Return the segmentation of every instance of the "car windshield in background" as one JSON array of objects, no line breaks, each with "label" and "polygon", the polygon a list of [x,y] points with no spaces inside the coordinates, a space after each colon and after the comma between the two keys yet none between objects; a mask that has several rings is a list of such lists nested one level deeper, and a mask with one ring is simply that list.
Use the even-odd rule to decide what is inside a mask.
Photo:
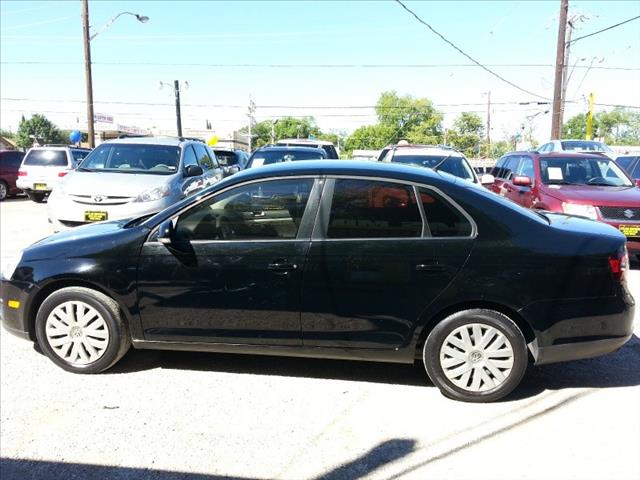
[{"label": "car windshield in background", "polygon": [[78,170],[83,171],[104,171],[124,173],[171,175],[177,172],[180,160],[180,148],[176,146],[108,143],[99,146],[88,155]]},{"label": "car windshield in background", "polygon": [[600,142],[592,141],[562,141],[561,143],[563,151],[588,151],[609,152],[613,152],[610,148],[604,144]]},{"label": "car windshield in background", "polygon": [[540,159],[540,165],[542,181],[546,184],[567,185],[585,185],[608,186],[616,187],[619,186],[629,187],[633,186],[620,167],[608,158],[603,157],[601,158],[544,158]]},{"label": "car windshield in background", "polygon": [[71,150],[73,158],[78,162],[79,162],[85,158],[91,151],[89,150]]},{"label": "car windshield in background", "polygon": [[437,170],[449,173],[462,179],[474,180],[473,174],[469,167],[463,158],[444,155],[395,155],[392,159],[392,163],[400,163],[418,166],[428,168],[433,168],[438,167]]},{"label": "car windshield in background", "polygon": [[26,156],[23,163],[24,165],[39,166],[67,166],[68,164],[66,153],[64,150],[31,150]]},{"label": "car windshield in background", "polygon": [[230,166],[235,165],[239,162],[235,152],[229,151],[221,151],[217,150],[214,152],[221,166]]},{"label": "car windshield in background", "polygon": [[321,160],[326,158],[322,150],[319,149],[317,152],[309,151],[275,150],[256,152],[251,160],[250,167],[255,167],[277,163],[304,160]]}]

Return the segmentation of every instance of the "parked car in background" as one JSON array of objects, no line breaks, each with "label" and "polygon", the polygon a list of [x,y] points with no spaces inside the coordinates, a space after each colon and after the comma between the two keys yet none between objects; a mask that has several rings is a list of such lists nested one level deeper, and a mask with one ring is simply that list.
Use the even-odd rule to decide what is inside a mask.
[{"label": "parked car in background", "polygon": [[246,152],[238,149],[236,150],[232,149],[220,148],[213,147],[213,151],[220,165],[223,169],[226,176],[236,173],[246,167],[249,157]]},{"label": "parked car in background", "polygon": [[502,157],[494,169],[495,182],[492,187],[493,191],[523,206],[530,208],[578,215],[607,223],[627,236],[629,252],[640,255],[640,190],[617,164],[606,156],[594,154],[560,153],[512,152]]},{"label": "parked car in background", "polygon": [[640,154],[636,155],[626,155],[620,156],[616,158],[616,163],[625,170],[630,177],[635,181],[636,185],[640,187]]},{"label": "parked car in background", "polygon": [[0,153],[0,202],[10,196],[20,193],[20,189],[16,185],[19,170],[24,156],[23,152],[12,150],[2,150]]},{"label": "parked car in background", "polygon": [[282,139],[277,141],[275,145],[282,146],[307,147],[318,148],[323,149],[326,153],[326,158],[331,159],[339,159],[338,153],[333,143],[328,141],[305,139],[299,138],[301,139]]},{"label": "parked car in background", "polygon": [[81,148],[64,145],[47,145],[39,147],[34,147],[28,150],[23,160],[18,173],[17,187],[24,191],[30,199],[38,203],[43,202],[46,197],[64,176],[77,167],[82,160],[90,153],[90,149]]},{"label": "parked car in background", "polygon": [[610,158],[615,159],[617,155],[611,148],[602,142],[589,140],[571,139],[567,139],[563,140],[553,140],[543,145],[536,149],[539,153],[562,152],[582,153],[587,152],[602,152]]},{"label": "parked car in background", "polygon": [[265,146],[254,151],[249,159],[246,168],[254,168],[275,163],[296,161],[305,160],[321,160],[327,158],[325,150],[319,148],[309,147],[270,146]]},{"label": "parked car in background", "polygon": [[47,206],[49,221],[56,231],[99,221],[123,219],[156,213],[186,197],[193,194],[223,178],[223,171],[209,147],[203,142],[184,138],[158,137],[135,137],[108,141],[98,146],[75,171],[65,176],[52,192]]},{"label": "parked car in background", "polygon": [[452,148],[440,146],[420,145],[405,143],[389,147],[381,162],[396,163],[434,169],[448,173],[460,178],[476,183],[481,183],[487,185],[492,184],[494,180],[493,176],[489,174],[483,174],[480,178],[476,173],[464,155],[460,152]]},{"label": "parked car in background", "polygon": [[624,235],[604,224],[561,214],[535,214],[478,186],[432,170],[378,162],[301,161],[247,169],[147,219],[104,222],[51,236],[29,247],[5,267],[1,285],[3,324],[10,332],[35,342],[57,366],[76,373],[97,373],[112,367],[130,348],[188,350],[366,360],[412,364],[420,358],[430,379],[447,397],[474,402],[488,402],[504,397],[518,386],[529,363],[543,364],[598,356],[619,349],[632,336],[635,302],[626,284],[627,260]]}]

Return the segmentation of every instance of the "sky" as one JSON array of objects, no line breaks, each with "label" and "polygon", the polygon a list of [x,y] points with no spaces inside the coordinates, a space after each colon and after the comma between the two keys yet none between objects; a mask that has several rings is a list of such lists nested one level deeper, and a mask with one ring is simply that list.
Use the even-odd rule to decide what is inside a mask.
[{"label": "sky", "polygon": [[[412,17],[393,0],[365,1],[130,1],[89,0],[90,24],[100,34],[91,42],[95,112],[113,116],[116,124],[165,130],[176,128],[173,89],[159,84],[181,80],[183,129],[203,130],[208,119],[215,134],[223,138],[247,124],[247,109],[250,98],[256,103],[256,121],[287,116],[314,116],[322,130],[351,133],[358,126],[376,123],[374,106],[381,92],[389,90],[429,99],[445,114],[444,125],[449,126],[461,111],[475,111],[486,120],[487,92],[491,92],[492,139],[507,137],[530,121],[540,142],[550,138],[550,107],[533,103],[552,98],[560,1],[406,1],[408,7],[471,56],[515,84],[539,96],[524,93],[480,69]],[[86,127],[81,1],[34,1],[0,0],[0,127],[15,131],[21,116],[41,112],[62,128]],[[598,104],[640,106],[640,21],[636,21],[580,41],[572,45],[569,64],[572,71],[567,90],[568,105],[565,118],[587,110],[586,98],[592,91]],[[640,14],[640,1],[570,1],[570,15],[584,15],[574,29],[574,39]],[[149,21],[141,24],[133,16],[123,15],[103,31],[101,27],[123,10],[147,16]],[[612,108],[598,105],[597,111]]]}]

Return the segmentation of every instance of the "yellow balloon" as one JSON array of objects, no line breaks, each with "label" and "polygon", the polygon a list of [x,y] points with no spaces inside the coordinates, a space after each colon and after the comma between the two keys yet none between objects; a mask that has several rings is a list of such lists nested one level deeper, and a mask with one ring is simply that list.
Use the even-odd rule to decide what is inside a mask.
[{"label": "yellow balloon", "polygon": [[210,146],[213,146],[217,144],[219,139],[216,135],[214,135],[208,140],[207,144]]}]

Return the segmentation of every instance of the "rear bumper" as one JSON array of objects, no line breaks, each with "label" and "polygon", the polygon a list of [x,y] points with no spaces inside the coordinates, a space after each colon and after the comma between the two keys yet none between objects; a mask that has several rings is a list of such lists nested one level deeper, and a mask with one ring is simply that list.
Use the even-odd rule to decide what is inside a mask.
[{"label": "rear bumper", "polygon": [[591,358],[607,354],[615,351],[619,349],[633,336],[630,334],[626,336],[564,344],[545,347],[538,347],[536,341],[529,345],[537,365],[554,363]]}]

